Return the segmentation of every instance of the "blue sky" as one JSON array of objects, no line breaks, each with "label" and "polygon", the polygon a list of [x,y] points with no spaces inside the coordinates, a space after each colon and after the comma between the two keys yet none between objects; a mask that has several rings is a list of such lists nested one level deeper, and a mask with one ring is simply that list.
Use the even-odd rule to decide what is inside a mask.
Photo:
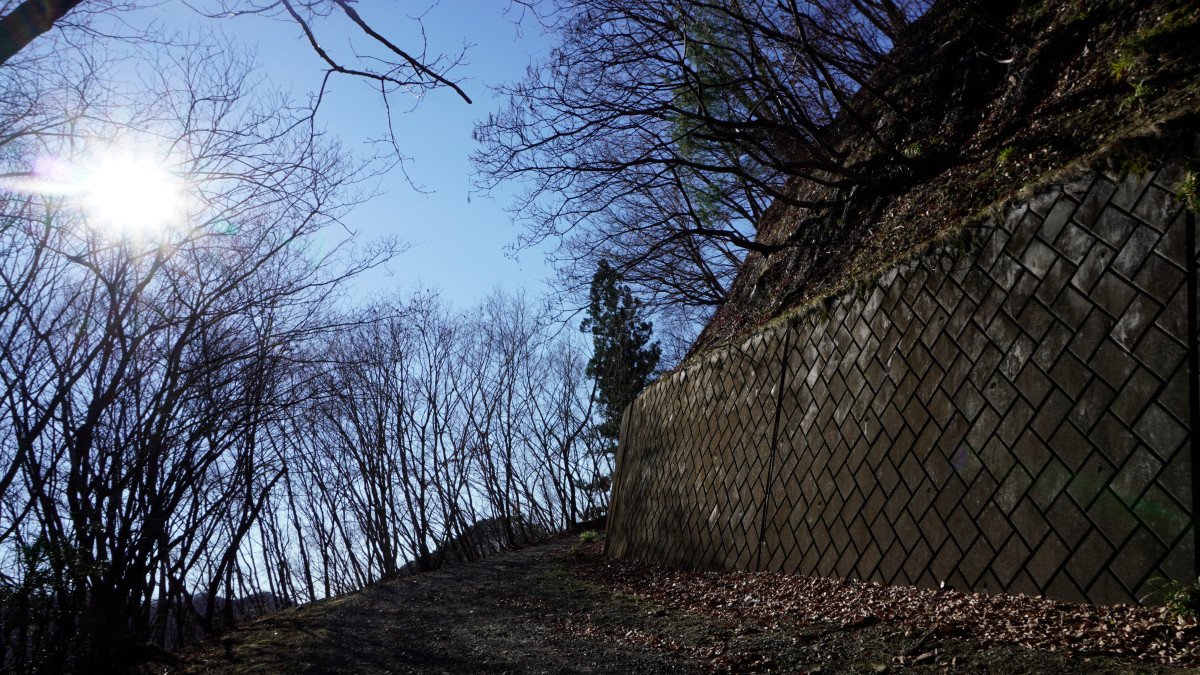
[{"label": "blue sky", "polygon": [[[475,102],[469,105],[448,88],[429,93],[414,111],[393,114],[400,150],[410,158],[404,165],[410,177],[430,193],[419,194],[396,169],[380,182],[381,195],[356,208],[344,221],[364,239],[393,235],[414,245],[384,268],[370,272],[357,282],[362,293],[386,292],[395,289],[434,288],[457,307],[467,307],[499,285],[511,291],[523,287],[537,295],[551,273],[539,251],[522,251],[516,260],[504,253],[520,232],[506,211],[508,196],[472,194],[472,168],[468,158],[475,146],[471,133],[475,122],[501,106],[488,89],[492,85],[521,78],[531,59],[548,51],[548,43],[534,20],[517,27],[518,12],[506,14],[507,0],[444,0],[422,15],[430,53],[455,53],[467,42],[466,64],[452,72],[452,77]],[[177,0],[139,11],[141,20],[154,17],[170,27],[194,25],[233,37],[238,43],[257,48],[261,68],[270,81],[302,100],[319,88],[325,67],[294,23],[253,17],[205,21]],[[322,105],[321,118],[331,136],[339,137],[347,147],[367,150],[370,140],[382,136],[386,128],[386,113],[377,89],[359,78],[336,76]],[[407,50],[420,48],[416,25],[404,13],[421,10],[426,5],[387,0],[356,4],[360,15],[381,33]],[[345,22],[333,20],[312,26],[326,48],[348,55]],[[404,106],[405,98],[395,97],[392,105]]]}]

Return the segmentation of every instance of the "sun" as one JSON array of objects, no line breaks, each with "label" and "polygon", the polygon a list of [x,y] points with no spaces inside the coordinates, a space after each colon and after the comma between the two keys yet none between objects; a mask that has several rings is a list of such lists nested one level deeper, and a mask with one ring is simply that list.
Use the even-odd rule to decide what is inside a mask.
[{"label": "sun", "polygon": [[157,239],[185,223],[195,202],[187,182],[169,169],[162,153],[134,151],[129,145],[112,145],[102,150],[97,149],[78,159],[70,160],[48,154],[37,157],[27,173],[0,176],[0,193],[7,192],[68,198],[77,206],[88,227],[114,238]]},{"label": "sun", "polygon": [[153,236],[178,224],[185,216],[185,201],[186,191],[182,182],[151,156],[116,151],[102,154],[82,167],[79,176],[79,193],[86,216],[92,226],[127,235]]}]

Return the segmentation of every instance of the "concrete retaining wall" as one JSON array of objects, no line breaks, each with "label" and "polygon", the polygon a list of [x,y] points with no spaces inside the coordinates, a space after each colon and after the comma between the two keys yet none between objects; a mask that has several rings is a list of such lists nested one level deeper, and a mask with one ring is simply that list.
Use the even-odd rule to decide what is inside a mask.
[{"label": "concrete retaining wall", "polygon": [[981,248],[958,259],[909,264],[889,271],[864,298],[843,297],[826,317],[785,320],[736,345],[717,350],[651,386],[627,411],[618,455],[608,533],[611,554],[691,569],[767,570],[986,591],[1021,592],[1095,603],[1137,602],[1155,577],[1189,581],[1198,577],[1195,545],[1197,420],[1197,251],[1194,220],[1173,197],[1185,164],[1177,149],[1159,172],[1118,180],[1099,175],[1040,195],[985,232]]}]

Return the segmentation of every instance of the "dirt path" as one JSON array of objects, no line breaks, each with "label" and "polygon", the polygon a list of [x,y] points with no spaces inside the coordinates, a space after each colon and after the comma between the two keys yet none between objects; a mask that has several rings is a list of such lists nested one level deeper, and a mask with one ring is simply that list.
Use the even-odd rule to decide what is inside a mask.
[{"label": "dirt path", "polygon": [[574,541],[564,540],[366,589],[345,596],[279,612],[183,654],[182,663],[148,669],[157,673],[529,673],[884,672],[1040,673],[1181,672],[1177,669],[1103,656],[1079,656],[1006,644],[985,644],[951,635],[908,635],[890,625],[790,621],[787,616],[730,620],[728,616],[669,608],[638,596],[617,593],[583,567],[595,567],[601,556],[599,545],[572,552]]},{"label": "dirt path", "polygon": [[[574,542],[568,540],[500,555],[485,560],[372,587],[342,597],[280,612],[248,625],[224,639],[205,643],[200,649],[184,655],[187,665],[162,668],[157,672],[218,672],[469,673],[492,672],[550,673],[662,673],[695,671],[698,665],[652,648],[617,644],[561,630],[559,624],[589,616],[602,620],[608,598],[572,580],[561,559]],[[627,601],[624,613],[638,610],[634,601]]]}]

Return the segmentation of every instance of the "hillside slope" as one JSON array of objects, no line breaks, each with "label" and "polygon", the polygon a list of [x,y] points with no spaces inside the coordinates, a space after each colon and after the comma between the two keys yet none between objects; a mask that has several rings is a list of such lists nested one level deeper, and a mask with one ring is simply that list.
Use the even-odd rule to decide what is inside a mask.
[{"label": "hillside slope", "polygon": [[1195,119],[1200,89],[1200,64],[1195,57],[1195,45],[1200,43],[1200,3],[1194,1],[1071,0],[1064,2],[937,2],[893,52],[893,64],[876,73],[875,84],[906,113],[902,116],[875,105],[877,128],[912,160],[908,167],[890,166],[848,122],[832,131],[857,164],[884,178],[881,185],[830,194],[826,188],[795,181],[787,188],[799,198],[832,197],[841,199],[840,207],[816,213],[775,203],[758,226],[758,241],[781,246],[772,255],[748,254],[727,302],[715,314],[693,348],[692,355],[744,333],[776,317],[870,280],[891,265],[933,248],[970,246],[972,229],[1006,203],[1040,185],[1089,169],[1118,173],[1147,169],[1143,157],[1157,150]]}]

